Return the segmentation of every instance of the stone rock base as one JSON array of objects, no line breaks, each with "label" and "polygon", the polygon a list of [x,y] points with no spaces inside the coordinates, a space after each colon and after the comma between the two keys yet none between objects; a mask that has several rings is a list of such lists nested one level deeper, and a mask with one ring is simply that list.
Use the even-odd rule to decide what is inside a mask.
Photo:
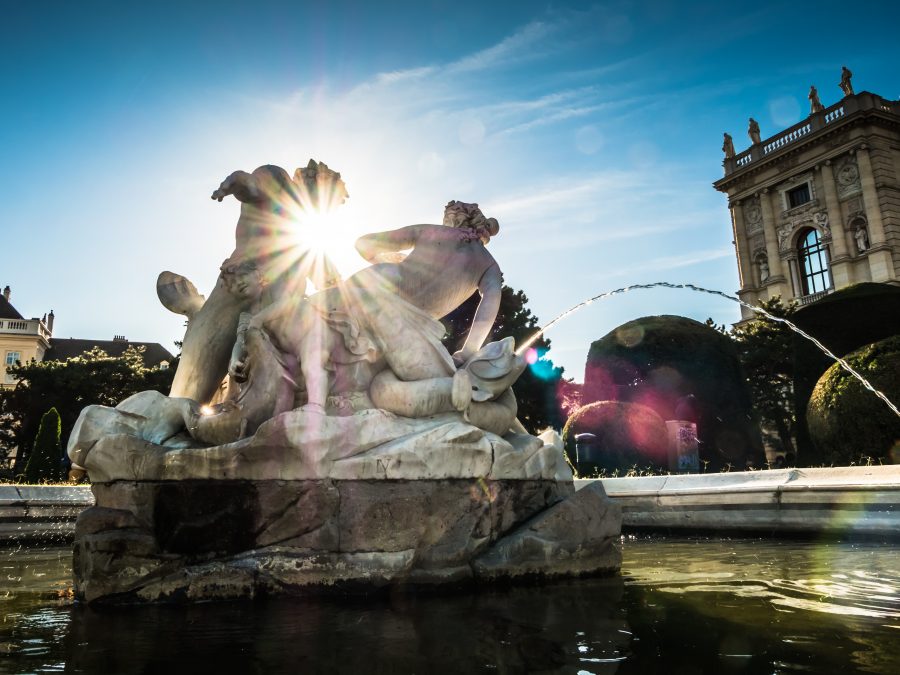
[{"label": "stone rock base", "polygon": [[291,481],[121,481],[93,484],[96,505],[84,511],[77,521],[73,568],[77,598],[84,601],[126,602],[196,601],[276,594],[370,591],[395,585],[435,585],[538,576],[549,577],[615,573],[622,559],[615,543],[621,527],[621,512],[605,495],[600,481],[575,493],[571,481],[465,479],[401,481],[324,479]]}]

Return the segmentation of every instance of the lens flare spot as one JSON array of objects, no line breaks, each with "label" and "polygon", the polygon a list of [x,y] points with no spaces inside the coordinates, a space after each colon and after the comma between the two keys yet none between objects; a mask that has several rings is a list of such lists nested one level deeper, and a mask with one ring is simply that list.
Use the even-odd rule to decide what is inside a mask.
[{"label": "lens flare spot", "polygon": [[530,366],[534,365],[539,359],[539,356],[537,350],[533,348],[529,348],[525,355],[525,359],[526,363]]},{"label": "lens flare spot", "polygon": [[615,333],[616,339],[620,344],[626,347],[633,347],[641,343],[644,337],[644,328],[638,324],[633,326],[626,326],[618,328]]}]

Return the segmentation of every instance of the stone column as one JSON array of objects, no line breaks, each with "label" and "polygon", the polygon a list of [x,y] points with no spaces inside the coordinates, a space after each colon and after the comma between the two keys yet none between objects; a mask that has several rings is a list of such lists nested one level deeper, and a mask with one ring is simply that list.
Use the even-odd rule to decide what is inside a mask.
[{"label": "stone column", "polygon": [[845,232],[843,219],[836,190],[831,160],[828,160],[820,167],[829,226],[831,231],[831,245],[833,254],[831,258],[831,270],[832,284],[835,289],[846,287],[852,283],[852,271],[850,265],[850,259]]},{"label": "stone column", "polygon": [[770,278],[772,282],[785,282],[785,275],[778,245],[777,228],[777,223],[772,203],[772,194],[770,190],[765,189],[760,192],[760,203],[762,214],[763,228],[765,244],[770,270]]},{"label": "stone column", "polygon": [[793,298],[798,299],[803,296],[803,292],[802,285],[798,276],[799,272],[797,257],[796,252],[791,252],[785,260],[784,262],[787,266],[789,270],[792,292],[793,290]]},{"label": "stone column", "polygon": [[886,239],[883,221],[881,215],[873,170],[867,146],[863,145],[856,152],[857,164],[859,168],[861,187],[868,227],[870,249],[867,256],[869,261],[870,271],[872,281],[881,282],[896,278],[890,249],[886,244]]},{"label": "stone column", "polygon": [[752,268],[752,263],[750,259],[749,244],[746,234],[746,230],[740,201],[736,201],[731,204],[731,210],[733,225],[733,232],[737,255],[741,290],[745,291],[756,286]]}]

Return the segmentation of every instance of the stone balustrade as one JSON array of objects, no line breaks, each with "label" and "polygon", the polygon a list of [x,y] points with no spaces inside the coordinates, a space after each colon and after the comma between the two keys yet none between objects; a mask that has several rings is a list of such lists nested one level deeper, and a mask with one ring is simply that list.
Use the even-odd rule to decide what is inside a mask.
[{"label": "stone balustrade", "polygon": [[725,158],[723,163],[726,176],[736,171],[743,169],[752,163],[775,153],[805,138],[829,125],[842,122],[852,114],[863,111],[874,111],[885,112],[895,115],[900,115],[900,108],[895,101],[888,101],[868,92],[861,92],[857,95],[849,96],[821,111],[813,114],[796,124],[729,158]]},{"label": "stone balustrade", "polygon": [[46,339],[50,338],[51,334],[44,322],[38,319],[23,320],[19,319],[5,319],[0,321],[0,332],[9,334],[38,335]]}]

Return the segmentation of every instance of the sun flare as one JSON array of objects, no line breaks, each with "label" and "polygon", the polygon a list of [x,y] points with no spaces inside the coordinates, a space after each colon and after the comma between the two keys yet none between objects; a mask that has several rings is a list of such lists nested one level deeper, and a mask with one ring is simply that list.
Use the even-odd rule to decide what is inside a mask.
[{"label": "sun flare", "polygon": [[291,234],[292,244],[298,255],[310,254],[316,259],[321,260],[328,259],[345,278],[360,267],[362,260],[353,245],[360,234],[359,227],[355,227],[351,209],[346,205],[338,205],[332,206],[324,205],[321,209],[317,208],[297,209],[292,215],[293,226]]}]

